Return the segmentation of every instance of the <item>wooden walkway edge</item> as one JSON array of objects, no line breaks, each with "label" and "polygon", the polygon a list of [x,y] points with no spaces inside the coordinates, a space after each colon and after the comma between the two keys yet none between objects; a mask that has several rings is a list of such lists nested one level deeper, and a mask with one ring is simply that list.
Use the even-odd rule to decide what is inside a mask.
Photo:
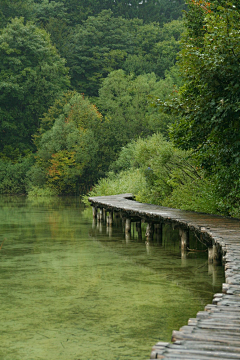
[{"label": "wooden walkway edge", "polygon": [[[109,217],[111,220],[113,212],[120,212],[125,219],[138,219],[143,220],[149,224],[153,224],[171,222],[174,227],[181,229],[181,234],[186,234],[188,230],[193,230],[206,239],[209,245],[209,251],[212,261],[218,260],[220,256],[225,268],[225,282],[222,286],[222,293],[216,294],[214,296],[212,304],[206,305],[205,310],[198,312],[196,318],[188,320],[188,325],[184,326],[178,331],[173,331],[172,336],[172,343],[166,343],[160,342],[153,346],[150,359],[177,359],[194,360],[227,359],[240,359],[240,220],[218,216],[184,211],[148,204],[144,204],[134,201],[132,194],[121,194],[121,195],[98,197],[92,197],[88,199],[93,207],[95,216],[97,209],[104,210],[110,214]],[[187,238],[182,235],[182,239]]]}]

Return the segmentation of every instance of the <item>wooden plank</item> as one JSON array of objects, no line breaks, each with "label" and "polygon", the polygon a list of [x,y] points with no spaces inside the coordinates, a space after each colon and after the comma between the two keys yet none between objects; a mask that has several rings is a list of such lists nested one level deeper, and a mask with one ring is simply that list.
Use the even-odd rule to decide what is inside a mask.
[{"label": "wooden plank", "polygon": [[191,333],[187,333],[180,331],[173,331],[172,337],[172,341],[181,340],[192,340],[205,342],[209,342],[217,344],[224,344],[228,346],[234,346],[239,347],[240,345],[240,341],[239,336],[234,337],[232,336],[224,335],[226,336],[219,336],[219,334],[212,334],[212,332],[206,332]]}]

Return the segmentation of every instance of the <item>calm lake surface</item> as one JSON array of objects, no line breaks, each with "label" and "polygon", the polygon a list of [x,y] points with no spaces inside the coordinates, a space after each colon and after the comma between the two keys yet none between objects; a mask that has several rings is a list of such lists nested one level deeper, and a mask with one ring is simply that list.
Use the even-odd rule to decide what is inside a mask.
[{"label": "calm lake surface", "polygon": [[[91,212],[83,208],[78,199],[74,198],[36,200],[30,200],[23,197],[14,198],[0,197],[0,220],[0,332],[1,336],[0,353],[0,360],[88,360],[149,359],[151,348],[157,341],[170,341],[172,330],[187,324],[188,319],[204,308],[207,303],[211,303],[213,294],[220,291],[224,276],[223,267],[208,266],[207,253],[189,253],[186,259],[181,259],[178,236],[170,227],[164,227],[164,237],[161,245],[156,240],[149,244],[139,240],[132,234],[132,240],[125,241],[121,227],[113,227],[111,235],[104,225],[96,227],[92,222]],[[197,247],[196,241],[192,240],[191,247]]]}]

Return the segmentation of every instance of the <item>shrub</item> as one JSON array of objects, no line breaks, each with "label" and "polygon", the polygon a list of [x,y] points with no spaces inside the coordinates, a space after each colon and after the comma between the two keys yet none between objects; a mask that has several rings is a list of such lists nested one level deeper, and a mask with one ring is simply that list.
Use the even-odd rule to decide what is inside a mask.
[{"label": "shrub", "polygon": [[34,158],[31,156],[24,158],[20,158],[18,162],[14,163],[10,161],[5,161],[0,159],[0,194],[26,194],[26,175],[30,168],[34,162]]}]

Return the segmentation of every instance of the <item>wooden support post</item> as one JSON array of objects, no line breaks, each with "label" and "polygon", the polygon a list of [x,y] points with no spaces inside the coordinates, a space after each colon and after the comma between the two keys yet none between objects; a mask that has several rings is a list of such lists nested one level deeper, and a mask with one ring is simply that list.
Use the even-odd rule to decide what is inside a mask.
[{"label": "wooden support post", "polygon": [[97,218],[97,209],[98,211],[97,207],[92,206],[93,218]]},{"label": "wooden support post", "polygon": [[131,239],[131,233],[130,232],[126,232],[125,235],[125,239],[127,244]]},{"label": "wooden support post", "polygon": [[181,238],[181,252],[186,252],[188,247],[189,247],[189,234],[188,230],[183,229],[179,229],[179,234]]},{"label": "wooden support post", "polygon": [[99,215],[99,220],[102,221],[103,219],[103,208],[100,208]]},{"label": "wooden support post", "polygon": [[110,211],[108,216],[107,217],[107,225],[111,227],[113,223],[113,213],[114,212]]},{"label": "wooden support post", "polygon": [[147,241],[152,240],[154,232],[154,228],[153,223],[148,223],[145,235],[147,239]]},{"label": "wooden support post", "polygon": [[131,233],[131,218],[126,218],[125,225],[125,233]]},{"label": "wooden support post", "polygon": [[212,247],[213,248],[208,248],[208,262],[211,263],[219,263],[221,260],[221,254],[219,246],[217,244],[213,244]]}]

